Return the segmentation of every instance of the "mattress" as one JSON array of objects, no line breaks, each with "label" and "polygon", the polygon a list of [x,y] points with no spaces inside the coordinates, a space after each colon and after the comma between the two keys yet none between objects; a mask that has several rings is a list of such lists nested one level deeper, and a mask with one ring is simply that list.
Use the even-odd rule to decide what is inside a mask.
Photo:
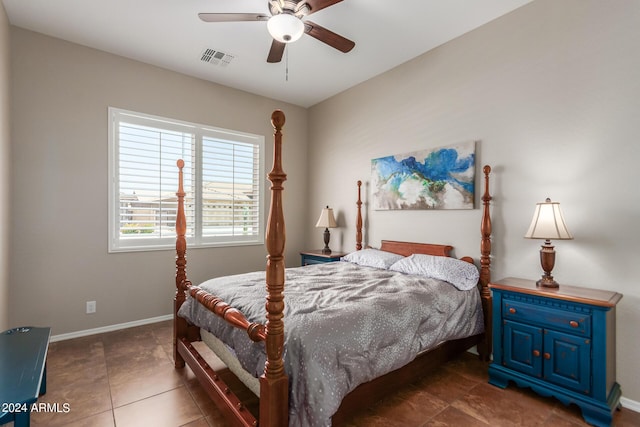
[{"label": "mattress", "polygon": [[[260,393],[260,388],[259,379],[253,376],[243,368],[232,350],[216,337],[205,329],[200,329],[202,343],[194,342],[192,344],[198,351],[212,368],[216,371],[226,367],[237,376],[239,380],[257,396],[259,397]],[[203,344],[207,348],[213,352],[213,354],[208,355],[206,349],[201,348]]]}]

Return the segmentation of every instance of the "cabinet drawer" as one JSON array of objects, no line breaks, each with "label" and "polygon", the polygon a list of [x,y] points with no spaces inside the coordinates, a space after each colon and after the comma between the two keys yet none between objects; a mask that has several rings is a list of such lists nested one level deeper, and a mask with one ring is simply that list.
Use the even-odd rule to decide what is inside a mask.
[{"label": "cabinet drawer", "polygon": [[590,337],[591,333],[591,315],[587,313],[580,313],[533,304],[505,299],[504,298],[502,310],[503,318],[506,320],[518,321],[530,324],[535,324],[546,327],[549,327],[559,331],[565,331],[574,334]]}]

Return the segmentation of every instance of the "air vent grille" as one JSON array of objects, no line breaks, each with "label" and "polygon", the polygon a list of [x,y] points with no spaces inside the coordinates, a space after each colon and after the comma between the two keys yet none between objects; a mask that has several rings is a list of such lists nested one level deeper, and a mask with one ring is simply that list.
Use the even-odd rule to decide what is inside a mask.
[{"label": "air vent grille", "polygon": [[202,52],[201,57],[201,61],[209,63],[215,65],[224,67],[230,64],[230,62],[236,57],[230,54],[219,51],[209,48],[207,48]]}]

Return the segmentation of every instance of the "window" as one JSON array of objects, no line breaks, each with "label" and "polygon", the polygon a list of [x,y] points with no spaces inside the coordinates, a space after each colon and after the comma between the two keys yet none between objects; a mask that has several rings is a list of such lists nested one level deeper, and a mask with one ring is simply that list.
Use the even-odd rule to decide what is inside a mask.
[{"label": "window", "polygon": [[109,107],[109,248],[109,252],[175,248],[175,224],[177,205],[178,170],[176,164],[178,159],[184,159],[185,210],[187,218],[187,241],[190,247],[243,245],[264,243],[263,189],[264,185],[264,137],[117,109]]}]

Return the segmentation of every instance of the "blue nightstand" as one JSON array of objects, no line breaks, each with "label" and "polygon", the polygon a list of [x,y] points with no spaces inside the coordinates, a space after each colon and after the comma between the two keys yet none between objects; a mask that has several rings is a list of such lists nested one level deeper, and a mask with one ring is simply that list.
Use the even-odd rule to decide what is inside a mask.
[{"label": "blue nightstand", "polygon": [[339,252],[332,252],[328,254],[323,253],[322,250],[314,250],[308,251],[300,252],[301,258],[301,266],[331,262],[339,261],[341,257],[347,255],[347,253]]},{"label": "blue nightstand", "polygon": [[537,288],[535,281],[513,278],[507,278],[489,285],[493,296],[493,361],[489,368],[489,383],[504,389],[510,380],[519,386],[531,387],[538,394],[555,397],[566,405],[575,404],[581,408],[583,417],[588,423],[598,426],[607,426],[611,424],[613,411],[618,407],[621,394],[620,385],[616,382],[615,355],[615,307],[623,295],[615,292],[561,285],[559,289]]}]

